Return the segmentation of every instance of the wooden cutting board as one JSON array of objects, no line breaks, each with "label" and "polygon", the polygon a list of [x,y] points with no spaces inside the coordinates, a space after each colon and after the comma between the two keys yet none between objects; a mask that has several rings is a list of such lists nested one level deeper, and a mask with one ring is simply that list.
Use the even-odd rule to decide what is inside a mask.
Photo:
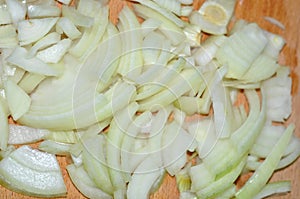
[{"label": "wooden cutting board", "polygon": [[[292,122],[296,124],[296,133],[299,138],[300,136],[300,124],[299,120],[300,114],[300,86],[299,88],[300,67],[300,1],[296,0],[236,0],[238,1],[235,14],[235,17],[239,19],[245,19],[249,21],[258,23],[262,27],[267,30],[283,36],[286,40],[286,44],[280,56],[280,64],[291,66],[293,81],[293,87],[292,91],[293,99],[293,113],[287,122]],[[277,196],[272,198],[296,199],[300,197],[300,158],[294,164],[283,170],[277,173],[272,177],[272,181],[283,179],[292,181],[292,192],[284,196]],[[164,181],[162,187],[150,197],[154,199],[178,199],[178,192],[174,181],[171,177],[167,176]],[[58,157],[68,190],[68,194],[66,198],[71,199],[80,199],[84,198],[73,185],[68,176],[64,168],[68,163],[70,161],[63,157]],[[10,191],[0,186],[0,198],[15,199],[33,199],[32,197],[24,196]],[[117,13],[121,9],[124,2],[123,0],[111,0],[111,19],[116,20]],[[275,18],[285,26],[284,30],[264,19],[265,16]],[[194,4],[197,7],[204,1],[202,0],[196,0]],[[241,181],[245,181],[246,179],[241,179]]]}]

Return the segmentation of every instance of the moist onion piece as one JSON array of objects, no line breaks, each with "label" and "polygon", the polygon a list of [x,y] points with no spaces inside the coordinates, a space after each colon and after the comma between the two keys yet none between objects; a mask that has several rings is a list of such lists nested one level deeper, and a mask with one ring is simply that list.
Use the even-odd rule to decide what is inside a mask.
[{"label": "moist onion piece", "polygon": [[[202,56],[203,60],[199,59],[199,63],[206,63],[194,66],[191,64],[186,64],[180,65],[179,69],[175,71],[184,77],[182,78],[169,78],[173,81],[163,82],[168,85],[167,89],[159,89],[155,86],[147,85],[142,85],[140,88],[141,82],[148,83],[153,77],[150,75],[145,74],[145,78],[141,78],[137,81],[126,73],[117,74],[119,62],[114,53],[121,47],[125,45],[125,49],[128,47],[125,40],[123,41],[117,37],[110,37],[110,33],[118,35],[118,30],[114,25],[107,22],[107,12],[103,12],[104,19],[101,14],[97,13],[98,21],[102,21],[104,23],[100,26],[96,20],[92,21],[96,23],[91,24],[89,19],[94,19],[95,14],[94,9],[85,7],[83,2],[88,2],[88,1],[81,0],[79,4],[81,9],[72,6],[69,17],[73,19],[81,15],[82,19],[89,21],[85,26],[75,21],[73,23],[77,29],[84,34],[80,35],[77,33],[75,38],[71,41],[74,44],[79,44],[85,48],[77,48],[78,56],[81,61],[88,59],[91,66],[95,66],[91,63],[100,62],[103,60],[110,65],[110,61],[114,63],[114,68],[106,72],[109,67],[104,69],[105,77],[101,79],[101,83],[94,85],[95,89],[86,93],[81,91],[90,86],[84,87],[78,93],[83,95],[75,95],[76,97],[85,95],[89,97],[94,92],[102,96],[102,93],[106,98],[96,98],[100,101],[108,106],[97,106],[95,110],[105,110],[97,119],[101,118],[104,120],[95,121],[96,123],[90,122],[87,126],[82,125],[81,128],[88,128],[92,125],[98,125],[97,122],[104,123],[110,123],[112,118],[116,118],[116,112],[126,109],[137,101],[137,105],[136,109],[139,109],[139,112],[145,113],[144,110],[153,110],[149,115],[158,114],[168,109],[172,110],[175,116],[173,121],[181,125],[189,125],[184,122],[185,115],[194,111],[187,108],[183,108],[179,111],[176,112],[173,106],[174,102],[178,102],[179,98],[184,99],[201,99],[201,103],[195,103],[203,109],[209,109],[211,104],[214,108],[215,119],[217,122],[217,129],[220,130],[221,126],[220,120],[228,109],[226,108],[233,108],[233,103],[225,99],[220,109],[219,110],[217,104],[221,101],[214,98],[212,101],[207,87],[204,82],[208,80],[206,83],[210,82],[213,75],[202,81],[202,78],[196,79],[202,75],[195,74],[200,71],[208,71],[212,65],[217,68],[226,68],[227,63],[226,60],[226,55],[220,53],[220,45],[222,49],[226,42],[221,42],[223,38],[220,39],[220,43],[214,42],[208,57],[203,56],[201,51],[194,56]],[[224,144],[221,144],[216,147],[206,156],[202,154],[194,154],[196,161],[204,161],[205,168],[209,167],[209,172],[205,173],[203,168],[204,175],[212,172],[212,174],[206,183],[195,184],[201,186],[202,190],[195,186],[192,181],[191,187],[195,190],[186,189],[185,191],[193,196],[194,195],[197,188],[197,194],[202,196],[206,195],[219,197],[232,196],[235,194],[235,185],[231,183],[237,176],[241,174],[242,167],[245,165],[244,157],[248,154],[263,126],[264,125],[266,109],[266,104],[269,104],[270,100],[265,101],[265,95],[261,95],[262,98],[260,103],[254,91],[251,88],[259,89],[264,79],[268,79],[274,73],[281,73],[276,63],[273,68],[273,63],[277,61],[278,53],[282,47],[282,39],[278,42],[273,41],[274,46],[270,48],[272,42],[272,38],[277,38],[267,34],[265,31],[260,32],[261,40],[262,39],[261,48],[257,49],[252,48],[250,49],[242,49],[246,52],[251,52],[252,56],[253,56],[247,65],[245,71],[240,71],[236,72],[235,70],[241,70],[235,65],[234,67],[230,66],[228,67],[238,80],[232,79],[226,81],[231,83],[224,84],[225,87],[233,87],[239,91],[236,92],[242,92],[240,88],[244,88],[250,104],[250,111],[248,115],[244,113],[239,114],[235,114],[235,117],[242,117],[237,119],[238,124],[234,132],[230,128],[224,129],[227,131],[224,137],[218,137],[214,139]],[[94,146],[86,144],[84,149],[80,147],[76,152],[76,156],[79,160],[75,165],[84,170],[82,163],[89,171],[90,179],[78,184],[78,177],[74,178],[77,183],[87,194],[91,194],[91,191],[95,191],[101,195],[109,198],[112,197],[102,193],[100,189],[104,189],[110,194],[116,196],[125,196],[127,187],[129,195],[135,195],[135,193],[142,193],[143,196],[150,194],[153,188],[150,184],[156,188],[155,181],[160,181],[161,176],[157,177],[158,173],[154,171],[153,176],[149,173],[150,178],[148,184],[143,184],[143,179],[139,177],[138,168],[144,168],[143,164],[150,162],[148,166],[153,163],[147,154],[143,154],[139,157],[135,157],[130,153],[125,155],[125,159],[127,158],[133,161],[123,161],[127,164],[130,173],[123,176],[122,172],[117,173],[111,172],[110,168],[106,169],[99,161],[95,156],[89,158],[87,152],[91,148],[98,156],[100,153],[102,163],[105,163],[107,156],[112,155],[106,152],[107,146]],[[143,59],[150,63],[158,61],[162,63],[173,61],[179,57],[187,61],[191,60],[189,51],[193,44],[197,47],[200,44],[194,41],[190,44],[186,45],[186,38],[183,33],[185,28],[180,26],[181,21],[167,11],[159,7],[153,2],[145,0],[137,0],[145,6],[136,3],[134,7],[137,14],[149,20],[153,18],[159,23],[154,23],[154,27],[150,28],[152,30],[142,31],[135,31],[135,34],[128,34],[128,38],[131,38],[131,42],[127,43],[133,46],[140,46],[135,42],[148,35],[147,44],[151,44],[151,42],[155,37],[150,37],[152,33],[162,36],[167,42],[162,41],[163,47],[167,46],[174,56],[164,56],[164,52],[159,52],[161,55],[151,57],[141,53],[132,53],[125,62],[120,63],[142,63]],[[147,130],[158,127],[152,125],[151,121],[147,120],[147,124],[143,124],[143,127],[132,127],[134,131],[134,136],[129,139],[127,134],[125,141],[120,139],[124,136],[120,135],[119,140],[114,137],[117,146],[121,151],[125,148],[133,151],[138,150],[133,147],[147,145],[138,149],[143,152],[152,147],[157,147],[161,140],[159,136],[157,136],[156,144],[149,138]],[[56,106],[57,110],[52,110],[48,107],[43,107],[35,104],[34,108],[33,108],[36,114],[35,120],[39,121],[38,117],[43,117],[43,112],[47,110],[47,114],[61,113],[63,118],[66,110],[69,110],[69,119],[71,118],[70,105],[67,109],[64,105],[68,105],[68,103],[61,103]],[[126,7],[120,16],[120,20],[124,23],[117,28],[140,28],[140,25],[137,23],[135,13]],[[53,147],[58,145],[48,137],[45,137],[46,141],[42,144],[42,148],[46,146],[47,150],[51,152],[68,153],[75,153],[75,149],[72,149],[71,145],[77,146],[78,143],[64,143],[59,147],[62,147],[60,151],[53,150]],[[299,142],[292,142],[295,146],[286,147],[285,151],[289,151],[288,156],[282,158],[279,162],[279,166],[284,166],[292,159],[299,155],[299,152],[297,151]],[[111,39],[115,38],[114,42],[108,42],[109,48],[104,48],[98,51],[102,57],[101,59],[96,59],[97,55],[94,56],[95,61],[90,59],[89,55],[96,47],[107,39]],[[87,99],[83,97],[79,100],[73,101],[76,108],[78,108],[76,114],[82,124],[86,122],[88,118],[83,115],[80,117],[81,110],[85,110],[87,107],[83,102]],[[99,138],[96,131],[82,136],[79,140],[84,143],[92,143]],[[94,179],[93,171],[91,171],[93,167],[97,167],[97,170],[102,171],[105,176],[104,176],[106,184],[99,182],[99,179]],[[179,169],[178,168],[183,166],[185,162],[180,162],[180,164],[168,165],[167,171],[173,175],[177,173]],[[77,128],[80,126],[70,124],[66,127],[66,123],[61,122],[59,128],[66,130],[71,130],[70,132],[83,130]],[[97,80],[92,78],[100,74],[101,73],[94,73],[94,70],[88,71],[87,78],[78,83],[83,84],[86,82]],[[273,70],[266,70],[262,73],[260,78],[252,78],[252,74],[256,74],[260,69],[260,65],[266,65]],[[73,88],[70,82],[62,87],[62,94],[69,92],[68,89]],[[119,108],[111,110],[109,107],[114,104],[107,101],[117,98],[115,105]],[[276,190],[267,185],[265,190],[270,194],[275,193]],[[237,29],[231,36],[252,25],[246,25]],[[247,28],[250,30],[249,35],[255,37],[256,28]],[[117,158],[109,160],[118,166],[121,166]],[[82,69],[80,72],[76,71],[73,75],[77,76],[80,80]],[[114,86],[123,83],[124,86],[120,86],[118,90],[114,92]],[[84,161],[80,157],[81,150],[84,150],[85,154]],[[201,31],[195,27],[193,34],[197,35]],[[165,121],[165,116],[163,127],[170,125],[169,121]],[[93,36],[97,35],[97,42],[91,42],[93,37]],[[42,48],[35,49],[40,54],[45,50]],[[180,141],[184,141],[180,139],[171,144],[180,145]],[[195,73],[190,74],[189,71],[193,71],[191,67],[197,67],[197,70],[194,70]],[[150,107],[158,104],[162,107],[153,109]],[[138,95],[139,99],[136,98],[135,88],[138,88]],[[182,104],[185,106],[190,106],[187,100]],[[127,118],[127,123],[131,123],[128,121],[136,117],[134,116]],[[220,84],[218,89],[222,95],[222,86]],[[129,180],[129,186],[121,184]],[[57,98],[54,104],[65,97]],[[57,125],[58,120],[52,120],[53,124]],[[155,159],[161,161],[162,158],[158,155]],[[287,184],[280,184],[283,188],[287,188]],[[241,35],[235,38],[238,39],[242,38],[246,35]],[[139,185],[145,185],[144,188],[139,190]],[[163,76],[160,71],[153,71],[160,74],[157,76]],[[126,113],[125,116],[120,116],[119,120],[126,121],[121,117],[126,117]],[[110,134],[114,133],[114,129],[109,129]],[[62,137],[61,140],[68,142],[68,139]],[[168,13],[167,17],[163,17],[162,13]],[[171,28],[173,31],[165,30],[166,27]],[[174,30],[179,31],[178,35],[174,34]],[[44,82],[48,82],[49,77],[44,77],[46,78]],[[121,130],[118,134],[125,133],[127,132]],[[65,55],[60,55],[64,58],[71,55]],[[233,58],[240,59],[233,54],[232,54]],[[236,122],[233,118],[228,122]],[[265,163],[260,163],[261,169]],[[97,4],[96,8],[103,6],[98,4]],[[227,36],[224,36],[224,40],[228,40]],[[124,44],[114,47],[118,43]],[[144,140],[138,139],[142,135]],[[192,180],[198,176],[191,176]],[[111,186],[108,178],[112,178],[111,181]],[[225,80],[221,74],[220,79]],[[216,90],[212,88],[211,92],[215,92]],[[216,98],[219,93],[214,93]],[[223,182],[227,182],[224,185],[220,186]],[[30,48],[30,46],[24,46],[24,48]],[[138,71],[138,75],[144,68],[141,68],[142,70]],[[286,87],[284,91],[290,91]],[[46,99],[48,95],[44,95],[44,99]],[[89,104],[91,110],[93,104]],[[225,136],[229,140],[224,141]],[[91,166],[88,162],[94,162]],[[60,31],[52,29],[49,31]],[[31,57],[36,54],[35,51],[31,56]],[[158,98],[161,96],[165,98],[162,99]],[[93,5],[90,1],[88,5]],[[187,26],[184,22],[182,26]],[[58,33],[63,35],[63,31]],[[234,44],[234,48],[239,45]],[[184,84],[184,89],[180,88]],[[43,121],[45,125],[48,121]],[[37,121],[38,125],[43,125]],[[114,125],[118,126],[118,121]],[[108,150],[113,152],[118,150]],[[252,194],[257,194],[257,190]],[[129,45],[129,50],[133,50],[132,49]],[[212,2],[218,0],[209,0]],[[135,123],[130,125],[132,126],[136,125]],[[168,153],[163,155],[167,157]],[[78,170],[76,170],[76,175],[78,174]],[[170,90],[175,92],[169,93]],[[230,45],[227,41],[226,45]],[[105,53],[106,49],[109,53]],[[219,71],[215,69],[211,71]],[[25,75],[21,81],[25,79]],[[286,84],[285,86],[287,87],[290,85]],[[123,105],[119,105],[121,101]],[[254,103],[256,107],[252,107]],[[183,112],[187,110],[187,114]],[[182,115],[181,119],[178,115]],[[51,124],[48,128],[52,128]],[[170,129],[168,133],[172,133]],[[200,150],[198,145],[198,153]],[[201,166],[193,168],[201,168]],[[34,44],[33,40],[33,45],[37,44],[38,42]],[[261,110],[259,105],[261,103]],[[102,141],[97,144],[105,142]],[[68,145],[66,148],[64,144]],[[59,64],[65,65],[60,62]],[[232,76],[228,75],[227,78]],[[258,171],[257,166],[255,169]],[[97,185],[96,189],[93,188]],[[88,10],[94,10],[91,12]],[[245,74],[239,74],[245,72]],[[238,109],[242,111],[244,109]],[[204,113],[202,116],[206,116]],[[83,43],[78,42],[79,40]],[[93,33],[89,35],[92,31]],[[65,34],[62,38],[66,36]],[[73,129],[74,127],[78,129]],[[197,183],[194,179],[193,181]]]}]

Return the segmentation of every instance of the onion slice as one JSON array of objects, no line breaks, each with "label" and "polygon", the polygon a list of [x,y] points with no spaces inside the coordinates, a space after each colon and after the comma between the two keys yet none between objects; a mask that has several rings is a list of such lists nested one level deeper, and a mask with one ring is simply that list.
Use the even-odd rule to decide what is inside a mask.
[{"label": "onion slice", "polygon": [[21,46],[27,45],[37,41],[47,34],[55,24],[59,18],[55,17],[50,17],[48,18],[34,19],[24,20],[19,22],[17,27],[18,33],[18,38]]},{"label": "onion slice", "polygon": [[28,146],[22,146],[3,159],[0,163],[0,180],[1,184],[10,189],[20,193],[29,195],[33,196],[46,197],[53,197],[64,196],[66,193],[66,189],[58,163],[54,155],[49,154],[41,152]]}]

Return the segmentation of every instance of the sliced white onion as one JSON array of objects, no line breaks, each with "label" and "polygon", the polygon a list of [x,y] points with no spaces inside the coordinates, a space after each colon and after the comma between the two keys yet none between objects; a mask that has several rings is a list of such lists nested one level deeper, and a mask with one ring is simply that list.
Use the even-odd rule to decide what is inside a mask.
[{"label": "sliced white onion", "polygon": [[178,0],[181,4],[188,5],[192,4],[193,2],[193,0]]},{"label": "sliced white onion", "polygon": [[[97,49],[102,48],[97,46],[101,40],[104,34],[108,24],[108,7],[103,7],[96,15],[93,19],[93,21],[91,25],[94,24],[92,28],[86,29],[82,34],[82,36],[79,41],[72,46],[69,51],[70,54],[78,58],[80,58],[80,60],[85,60],[90,55],[91,55],[94,50],[98,47],[99,48]],[[72,21],[71,17],[70,20],[77,26],[76,22]],[[84,22],[85,24],[88,22]],[[106,49],[102,49],[103,51]]]},{"label": "sliced white onion", "polygon": [[152,9],[157,13],[164,16],[169,20],[171,21],[179,27],[184,27],[184,23],[185,24],[182,20],[172,13],[167,10],[164,9],[160,6],[149,0],[133,0],[134,2],[138,2]]},{"label": "sliced white onion", "polygon": [[11,17],[14,24],[15,25],[17,25],[19,21],[21,21],[25,19],[25,16],[27,11],[25,3],[22,2],[17,0],[5,0],[7,7]]},{"label": "sliced white onion", "polygon": [[163,173],[161,168],[160,167],[159,163],[156,163],[154,157],[150,156],[146,159],[137,167],[132,176],[132,178],[128,185],[127,193],[127,197],[129,198],[136,199],[145,199],[149,198],[150,192],[153,185],[160,176]]},{"label": "sliced white onion", "polygon": [[46,78],[46,76],[33,73],[25,73],[22,78],[19,82],[18,84],[26,93],[30,94],[39,84],[42,81]]},{"label": "sliced white onion", "polygon": [[[199,190],[196,194],[199,198],[214,198],[215,195],[221,194],[228,189],[229,189],[236,180],[242,171],[244,166],[246,162],[246,156],[244,156],[244,157],[238,164],[238,165],[223,176],[219,178],[215,179],[215,181],[207,186]],[[226,198],[228,197],[223,197]]]},{"label": "sliced white onion", "polygon": [[32,18],[36,18],[53,17],[59,17],[61,13],[61,11],[57,6],[45,5],[28,5],[27,9],[27,13],[28,17],[32,19]]},{"label": "sliced white onion", "polygon": [[176,45],[180,44],[184,39],[185,41],[185,36],[180,26],[176,25],[173,21],[169,19],[165,16],[161,14],[156,12],[150,8],[139,4],[134,4],[133,6],[136,13],[140,16],[145,19],[147,19],[151,18],[159,21],[162,22],[160,29],[172,43],[172,44]]},{"label": "sliced white onion", "polygon": [[0,179],[2,184],[18,192],[35,196],[45,197],[62,196],[66,194],[66,189],[59,166],[55,157],[55,156],[50,154],[41,152],[28,146],[22,146],[10,154],[0,162]]},{"label": "sliced white onion", "polygon": [[191,168],[189,173],[191,178],[191,191],[196,192],[207,186],[215,180],[215,176],[205,164],[201,164],[201,163],[199,164],[191,167]]},{"label": "sliced white onion", "polygon": [[57,76],[58,74],[58,72],[53,68],[52,68],[48,65],[36,57],[28,58],[28,52],[25,48],[21,47],[16,47],[14,50],[7,59],[7,62],[11,64],[15,65],[27,71],[38,74],[49,76]]},{"label": "sliced white onion", "polygon": [[143,40],[142,50],[143,49],[144,64],[155,64],[159,56],[160,52],[162,48],[163,43],[165,39],[165,37],[161,34],[159,34],[155,32],[152,32],[148,34],[147,35]]},{"label": "sliced white onion", "polygon": [[147,18],[149,19],[144,20],[141,25],[142,31],[144,37],[149,33],[150,33],[156,29],[160,27],[158,26],[160,26],[162,22],[152,18]]},{"label": "sliced white onion", "polygon": [[261,191],[253,198],[255,199],[259,199],[268,197],[276,194],[280,194],[288,192],[292,191],[291,190],[291,183],[288,181],[280,181],[278,182],[271,182],[265,185]]},{"label": "sliced white onion", "polygon": [[86,16],[77,11],[74,7],[71,7],[63,5],[62,8],[62,16],[68,18],[77,26],[85,27],[86,28],[90,28],[94,23],[94,19],[88,16]]},{"label": "sliced white onion", "polygon": [[98,199],[112,199],[112,196],[102,191],[101,189],[97,188],[97,186],[89,176],[82,166],[76,167],[75,165],[71,164],[67,166],[67,170],[69,174],[72,181],[82,194],[89,198]]},{"label": "sliced white onion", "polygon": [[233,78],[238,79],[243,76],[250,67],[252,62],[261,54],[267,44],[268,40],[263,31],[257,24],[252,23],[247,25],[230,36],[225,40],[217,51],[216,56],[219,62],[223,64],[228,66],[228,72],[226,75],[227,78]]},{"label": "sliced white onion", "polygon": [[202,30],[209,33],[217,35],[221,35],[226,33],[227,31],[227,25],[232,16],[234,9],[236,1],[234,0],[208,0],[203,3],[198,11],[194,11],[190,16],[190,20],[192,24],[199,25]]},{"label": "sliced white onion", "polygon": [[135,77],[139,76],[142,70],[143,62],[142,51],[139,49],[142,49],[142,36],[140,26],[140,24],[137,19],[132,10],[130,10],[127,6],[122,9],[119,15],[120,23],[124,29],[121,37],[123,45],[122,46],[123,51],[121,55],[118,71],[122,76],[126,76],[127,78],[132,79]]},{"label": "sliced white onion", "polygon": [[44,62],[47,63],[58,63],[62,58],[71,46],[72,42],[70,39],[64,39],[62,40],[48,48],[38,52],[36,56],[38,58]]},{"label": "sliced white onion", "polygon": [[193,10],[193,6],[182,6],[181,9],[180,16],[184,16],[187,17],[191,14]]},{"label": "sliced white onion", "polygon": [[[285,122],[291,112],[291,84],[290,71],[278,65],[278,56],[284,44],[282,38],[259,28],[256,24],[238,20],[228,35],[216,36],[204,35],[209,37],[202,43],[201,31],[220,35],[227,32],[227,25],[231,17],[235,0],[206,0],[198,12],[192,12],[193,0],[132,0],[133,10],[125,6],[119,14],[119,22],[116,26],[110,21],[108,0],[77,0],[74,5],[68,0],[29,0],[25,2],[10,0],[11,5],[21,12],[10,15],[13,9],[6,6],[0,8],[0,31],[0,96],[0,131],[0,182],[11,189],[30,195],[44,197],[62,196],[66,191],[54,156],[48,159],[49,154],[27,148],[15,149],[7,144],[18,144],[46,140],[39,145],[40,149],[59,155],[71,155],[74,164],[67,167],[73,184],[86,196],[92,198],[138,198],[148,198],[160,185],[166,172],[176,176],[181,198],[226,198],[255,196],[264,187],[262,194],[276,193],[276,186],[264,184],[272,172],[291,164],[300,155],[300,141],[288,132],[280,137],[263,132],[263,127],[273,121]],[[18,139],[12,139],[13,133],[7,139],[7,118],[10,114],[19,123],[30,127],[16,126],[16,132],[23,131]],[[235,181],[238,176],[251,169],[256,170],[250,182],[237,193]],[[202,118],[195,121],[186,121],[186,115],[193,115],[200,112]],[[247,104],[239,104],[239,94],[246,96]],[[183,21],[180,15],[189,16],[190,22]],[[26,19],[22,7],[28,8]],[[46,128],[46,132],[31,127]],[[190,160],[185,151],[192,152]],[[258,158],[268,156],[263,162]],[[47,184],[45,178],[53,180]],[[285,184],[281,184],[283,188],[290,188]],[[293,141],[287,142],[289,135]],[[194,167],[189,165],[192,159]]]},{"label": "sliced white onion", "polygon": [[42,142],[41,142],[39,146],[39,150],[49,153],[57,155],[69,155],[71,146],[71,144],[57,142],[50,140],[46,140]]},{"label": "sliced white onion", "polygon": [[278,59],[278,56],[279,54],[286,42],[282,36],[274,34],[266,31],[265,33],[268,38],[268,42],[264,50],[264,53],[270,56],[276,60]]},{"label": "sliced white onion", "polygon": [[246,82],[256,82],[264,80],[269,78],[273,76],[276,72],[279,67],[279,64],[276,63],[276,60],[269,56],[264,54],[261,54],[253,61],[249,69],[240,79]]},{"label": "sliced white onion", "polygon": [[0,48],[11,48],[15,47],[18,43],[16,30],[14,26],[12,25],[1,25],[0,28]]},{"label": "sliced white onion", "polygon": [[1,4],[0,7],[0,25],[11,24],[12,22],[12,21],[9,11],[7,7],[7,5],[3,4]]},{"label": "sliced white onion", "polygon": [[58,21],[56,26],[56,30],[57,29],[61,30],[61,33],[65,33],[69,38],[73,40],[74,39],[79,38],[81,35],[81,33],[74,24],[71,20],[65,17],[61,17]]},{"label": "sliced white onion", "polygon": [[29,58],[31,58],[35,56],[38,50],[48,47],[51,45],[55,44],[60,41],[61,37],[57,32],[53,32],[46,35],[41,39],[34,44],[30,49],[27,56]]},{"label": "sliced white onion", "polygon": [[191,46],[191,47],[198,46],[200,45],[201,37],[201,31],[200,27],[195,25],[189,24],[190,25],[186,25],[184,29],[183,30],[183,31],[186,36],[188,41]]},{"label": "sliced white onion", "polygon": [[[200,66],[205,66],[212,61],[215,56],[218,49],[220,45],[228,39],[224,36],[213,36],[211,37],[210,37],[203,42],[202,41],[201,45],[194,50],[192,55],[194,59],[196,64]],[[200,39],[198,39],[198,44],[200,44]]]},{"label": "sliced white onion", "polygon": [[122,139],[123,141],[124,134],[138,108],[138,104],[134,102],[133,103],[129,105],[125,108],[115,113],[114,118],[110,124],[110,128],[108,133],[107,134],[107,143],[106,150],[108,154],[115,154],[112,156],[107,156],[107,163],[109,167],[109,172],[113,186],[115,187],[117,191],[120,190],[124,190],[126,189],[126,185],[125,181],[123,177],[123,173],[121,169],[121,160],[120,162],[121,153]]},{"label": "sliced white onion", "polygon": [[21,46],[27,45],[37,41],[46,35],[51,29],[54,26],[58,19],[57,17],[51,18],[53,17],[48,17],[50,18],[33,19],[27,20],[23,20],[19,22],[17,27],[18,33],[18,38]]},{"label": "sliced white onion", "polygon": [[9,134],[8,121],[6,111],[6,105],[4,100],[1,96],[0,99],[0,149],[4,151],[7,149],[8,140]]},{"label": "sliced white onion", "polygon": [[70,4],[71,0],[56,0],[59,2],[67,5]]},{"label": "sliced white onion", "polygon": [[265,81],[262,86],[265,90],[267,99],[267,104],[268,108],[267,111],[267,117],[269,120],[282,122],[283,121],[288,118],[291,113],[292,109],[291,107],[292,103],[291,95],[291,87],[292,81],[290,76],[289,78],[289,69],[286,67],[280,67],[277,72],[275,76]]},{"label": "sliced white onion", "polygon": [[32,143],[38,141],[39,141],[45,137],[49,132],[49,131],[45,129],[41,129],[31,128],[32,127],[18,125],[10,124],[9,127],[9,131],[8,144],[25,144]]},{"label": "sliced white onion", "polygon": [[239,199],[240,198],[250,197],[252,198],[260,192],[263,188],[263,187],[267,182],[276,168],[283,154],[285,149],[290,141],[292,135],[294,130],[294,125],[290,125],[283,134],[275,145],[271,152],[268,156],[260,166],[254,173],[242,188],[237,192],[235,196]]},{"label": "sliced white onion", "polygon": [[[0,63],[2,68],[3,66],[3,72],[0,74],[5,74],[5,75],[13,77],[15,74],[17,69],[16,69],[17,67],[13,65],[8,63],[7,60],[7,59],[11,54],[14,50],[13,48],[5,48],[7,49],[2,49],[0,57],[1,58]],[[2,80],[1,83],[2,84],[3,84]],[[18,77],[17,79],[19,80]],[[16,82],[18,82],[17,80]]]},{"label": "sliced white onion", "polygon": [[109,0],[92,1],[88,0],[79,0],[81,1],[77,2],[77,6],[76,9],[82,14],[93,18],[94,17],[99,13],[99,10],[104,7],[108,5]]},{"label": "sliced white onion", "polygon": [[111,195],[113,193],[114,189],[111,183],[111,182],[108,171],[108,165],[106,164],[106,160],[105,156],[106,156],[104,149],[105,145],[105,139],[102,133],[89,139],[83,141],[83,155],[82,153],[83,161],[83,165],[88,174],[93,181],[94,181],[98,188]]},{"label": "sliced white onion", "polygon": [[28,0],[25,2],[29,5],[50,5],[52,6],[57,5],[57,1],[55,0]]},{"label": "sliced white onion", "polygon": [[214,81],[213,85],[209,87],[211,94],[212,105],[214,113],[213,117],[214,119],[215,128],[216,132],[216,136],[219,138],[229,138],[232,132],[232,122],[233,116],[232,107],[232,103],[230,100],[229,93],[227,88],[223,86],[222,80],[226,73],[227,73],[227,69],[224,67],[222,67],[217,70],[215,77],[213,77],[213,81]]},{"label": "sliced white onion", "polygon": [[14,120],[17,120],[29,110],[31,99],[16,83],[8,79],[5,83],[5,85],[4,85],[6,97],[11,114]]},{"label": "sliced white onion", "polygon": [[174,122],[167,126],[163,135],[162,147],[162,151],[163,163],[164,166],[170,175],[174,175],[180,171],[184,166],[187,160],[186,152],[188,151],[193,142],[193,137],[189,134],[183,129],[175,122]]},{"label": "sliced white onion", "polygon": [[175,0],[168,1],[162,0],[154,0],[154,2],[155,2],[162,7],[171,12],[172,12],[177,15],[180,16],[181,12],[181,6],[179,1]]}]

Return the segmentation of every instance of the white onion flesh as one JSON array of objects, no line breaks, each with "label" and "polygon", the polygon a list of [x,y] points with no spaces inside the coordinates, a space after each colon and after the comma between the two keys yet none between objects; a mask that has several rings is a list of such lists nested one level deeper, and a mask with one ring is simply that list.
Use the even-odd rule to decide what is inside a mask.
[{"label": "white onion flesh", "polygon": [[[235,21],[232,30],[227,26],[233,15],[235,0],[205,0],[198,11],[193,9],[194,0],[131,0],[131,6],[123,6],[115,23],[110,21],[111,12],[109,1],[80,0],[73,3],[69,0],[31,0],[24,2],[13,0],[2,0],[0,8],[0,183],[12,190],[32,196],[47,197],[65,196],[66,190],[59,166],[54,155],[71,157],[67,170],[73,183],[84,196],[91,198],[147,198],[159,188],[166,174],[175,176],[180,198],[241,198],[266,196],[291,190],[288,183],[266,184],[272,173],[293,163],[300,156],[300,139],[295,136],[293,126],[284,127],[292,112],[291,71],[278,63],[278,57],[285,43],[284,38],[261,28],[255,23],[242,20]],[[249,181],[239,189],[236,183],[237,178],[249,171],[255,172]],[[35,150],[26,145],[40,142]],[[239,98],[246,98],[242,103]],[[12,145],[23,145],[16,148]],[[182,16],[190,21],[182,20]],[[278,126],[272,126],[274,121]]]}]

